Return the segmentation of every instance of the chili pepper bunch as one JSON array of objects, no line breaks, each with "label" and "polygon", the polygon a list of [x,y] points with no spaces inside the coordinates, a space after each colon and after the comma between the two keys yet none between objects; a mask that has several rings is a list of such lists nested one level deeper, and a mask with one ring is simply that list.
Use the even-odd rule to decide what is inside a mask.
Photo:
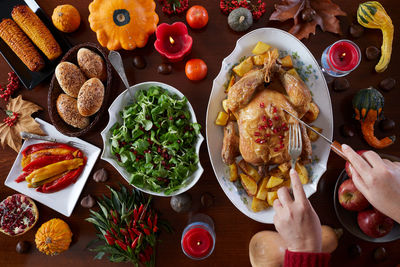
[{"label": "chili pepper bunch", "polygon": [[159,2],[162,6],[162,11],[168,15],[176,14],[180,14],[187,10],[188,8],[188,0],[159,0]]},{"label": "chili pepper bunch", "polygon": [[122,184],[120,190],[117,191],[109,187],[111,194],[110,198],[103,196],[103,199],[97,201],[101,209],[97,212],[90,210],[91,216],[86,220],[94,225],[98,231],[98,239],[92,241],[89,247],[93,244],[99,241],[106,243],[89,250],[97,252],[95,259],[101,259],[105,254],[109,254],[109,260],[113,262],[130,262],[137,266],[140,264],[147,266],[155,266],[155,247],[158,240],[159,227],[169,229],[165,222],[158,220],[158,214],[151,206],[151,196],[146,200],[142,193],[134,188],[130,193]]},{"label": "chili pepper bunch", "polygon": [[249,9],[252,13],[254,21],[255,20],[257,20],[265,13],[266,9],[266,3],[262,0],[257,0],[255,4],[253,4],[251,0],[220,0],[220,7],[221,11],[225,14],[228,14],[235,9],[241,7]]}]

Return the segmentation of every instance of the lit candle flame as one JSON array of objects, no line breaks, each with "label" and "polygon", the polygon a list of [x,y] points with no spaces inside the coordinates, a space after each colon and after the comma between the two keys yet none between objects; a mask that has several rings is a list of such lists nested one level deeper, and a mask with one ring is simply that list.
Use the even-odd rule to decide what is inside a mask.
[{"label": "lit candle flame", "polygon": [[198,241],[197,244],[199,247],[201,245],[201,241]]},{"label": "lit candle flame", "polygon": [[169,35],[169,40],[171,44],[174,44],[175,42],[175,40],[170,36]]}]

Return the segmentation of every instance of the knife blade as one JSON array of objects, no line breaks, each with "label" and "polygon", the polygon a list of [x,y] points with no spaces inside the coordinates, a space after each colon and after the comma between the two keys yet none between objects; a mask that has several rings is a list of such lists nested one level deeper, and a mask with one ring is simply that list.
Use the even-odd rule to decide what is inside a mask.
[{"label": "knife blade", "polygon": [[332,141],[330,140],[322,134],[300,119],[290,112],[284,109],[283,109],[284,111],[299,122],[306,127],[315,133],[319,136],[324,140],[330,144],[331,148],[337,155],[341,157],[345,160],[347,161],[347,157],[343,154],[342,148],[340,143],[336,141]]}]

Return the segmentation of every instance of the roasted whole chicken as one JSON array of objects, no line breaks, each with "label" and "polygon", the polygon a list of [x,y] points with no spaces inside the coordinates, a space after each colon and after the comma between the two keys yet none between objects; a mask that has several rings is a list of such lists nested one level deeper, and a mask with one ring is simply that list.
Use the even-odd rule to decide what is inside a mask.
[{"label": "roasted whole chicken", "polygon": [[[283,110],[283,108],[300,118],[313,117],[308,112],[319,112],[317,105],[313,103],[311,94],[307,86],[293,69],[288,71],[281,66],[277,49],[268,51],[263,65],[248,72],[229,89],[225,107],[233,114],[237,121],[237,130],[233,121],[229,121],[225,127],[222,152],[222,159],[228,165],[232,164],[237,156],[241,155],[246,162],[259,167],[289,162],[290,158],[287,148],[289,135],[289,125],[299,123]],[[304,164],[310,161],[312,151],[311,142],[303,125],[302,128],[303,151],[300,159]]]}]

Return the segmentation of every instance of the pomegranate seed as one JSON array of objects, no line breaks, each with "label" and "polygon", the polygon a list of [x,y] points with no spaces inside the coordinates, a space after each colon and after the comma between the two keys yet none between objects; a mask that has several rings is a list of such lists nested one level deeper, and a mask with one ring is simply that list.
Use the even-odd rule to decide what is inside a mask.
[{"label": "pomegranate seed", "polygon": [[282,144],[283,144],[284,141],[282,140],[281,139],[279,143]]},{"label": "pomegranate seed", "polygon": [[173,117],[171,116],[170,115],[169,120],[173,120]]},{"label": "pomegranate seed", "polygon": [[260,143],[261,141],[260,137],[259,139],[258,137],[255,141],[256,143]]},{"label": "pomegranate seed", "polygon": [[279,139],[283,139],[285,137],[283,135],[279,135]]},{"label": "pomegranate seed", "polygon": [[276,146],[274,149],[274,152],[278,152],[279,150],[278,146],[277,148]]},{"label": "pomegranate seed", "polygon": [[274,116],[274,120],[277,120],[275,121],[279,120],[279,117],[278,116]]},{"label": "pomegranate seed", "polygon": [[265,137],[269,138],[271,136],[268,132],[265,136]]},{"label": "pomegranate seed", "polygon": [[276,127],[277,132],[280,132],[281,130],[281,128],[280,127]]},{"label": "pomegranate seed", "polygon": [[267,120],[269,126],[272,126],[273,124],[272,120],[270,119]]},{"label": "pomegranate seed", "polygon": [[260,104],[260,108],[265,108],[265,105],[262,101]]},{"label": "pomegranate seed", "polygon": [[277,134],[276,133],[278,132],[276,128],[274,128],[273,131],[273,133]]},{"label": "pomegranate seed", "polygon": [[284,130],[282,131],[288,131],[288,129],[285,125],[282,129]]},{"label": "pomegranate seed", "polygon": [[258,127],[259,130],[263,130],[264,128],[264,126],[260,125]]},{"label": "pomegranate seed", "polygon": [[137,156],[136,161],[137,162],[140,160]]},{"label": "pomegranate seed", "polygon": [[261,139],[260,142],[260,144],[263,144],[267,141],[265,139]]},{"label": "pomegranate seed", "polygon": [[281,127],[286,127],[286,123],[282,123]]},{"label": "pomegranate seed", "polygon": [[284,148],[284,144],[282,143],[280,146],[281,149]]},{"label": "pomegranate seed", "polygon": [[256,136],[260,136],[260,132],[255,132],[254,135]]},{"label": "pomegranate seed", "polygon": [[265,123],[267,120],[266,116],[264,115],[262,118],[262,119]]},{"label": "pomegranate seed", "polygon": [[273,113],[276,113],[277,112],[277,108],[275,107],[273,107]]}]

